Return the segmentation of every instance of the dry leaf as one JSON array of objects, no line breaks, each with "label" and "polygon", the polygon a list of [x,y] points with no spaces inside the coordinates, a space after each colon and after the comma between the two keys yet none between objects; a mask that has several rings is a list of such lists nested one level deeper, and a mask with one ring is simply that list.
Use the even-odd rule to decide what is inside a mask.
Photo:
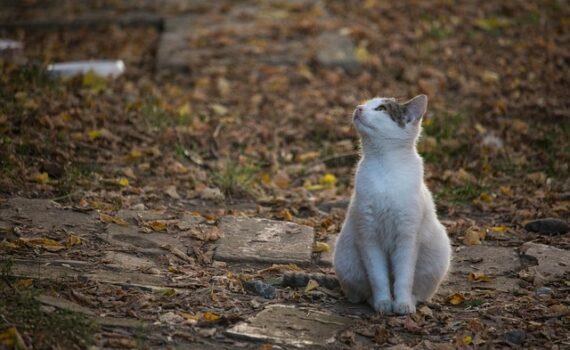
[{"label": "dry leaf", "polygon": [[464,302],[465,301],[465,297],[462,294],[456,293],[447,298],[448,303],[449,303],[452,305],[458,305]]},{"label": "dry leaf", "polygon": [[29,288],[33,283],[33,279],[21,279],[14,283],[14,285],[18,290]]},{"label": "dry leaf", "polygon": [[482,272],[470,272],[468,276],[468,280],[472,282],[488,282],[492,279],[490,277],[486,275]]},{"label": "dry leaf", "polygon": [[128,222],[123,219],[119,217],[116,217],[102,213],[100,213],[100,220],[107,223],[113,223],[122,226],[128,226]]},{"label": "dry leaf", "polygon": [[0,334],[0,342],[6,349],[27,350],[28,348],[23,340],[16,327],[10,327]]},{"label": "dry leaf", "polygon": [[51,252],[56,252],[65,249],[65,246],[54,240],[47,238],[19,238],[21,239],[19,240],[28,245],[34,246],[36,247],[40,247],[47,250]]},{"label": "dry leaf", "polygon": [[317,253],[326,252],[330,252],[331,250],[330,245],[324,242],[316,242],[313,247],[313,252]]},{"label": "dry leaf", "polygon": [[69,248],[73,246],[81,244],[82,242],[81,238],[79,236],[72,234],[70,234],[70,235],[66,241],[65,244],[65,246]]},{"label": "dry leaf", "polygon": [[160,232],[166,231],[167,227],[167,223],[163,220],[152,220],[154,221],[149,221],[144,224],[153,230],[153,231]]},{"label": "dry leaf", "polygon": [[464,244],[469,246],[473,245],[477,245],[481,244],[481,240],[485,238],[485,233],[479,230],[479,228],[475,227],[470,227],[465,234],[463,240]]},{"label": "dry leaf", "polygon": [[122,187],[126,187],[129,186],[129,180],[126,178],[121,178],[117,180],[117,184]]},{"label": "dry leaf", "polygon": [[337,179],[335,175],[328,173],[327,173],[319,179],[319,184],[326,188],[334,188],[335,184],[336,186]]},{"label": "dry leaf", "polygon": [[41,172],[43,173],[39,173],[33,176],[33,178],[32,178],[34,182],[42,184],[47,184],[49,181],[49,176],[47,172]]},{"label": "dry leaf", "polygon": [[203,319],[209,322],[215,322],[221,319],[221,316],[215,313],[207,311],[206,313],[205,311],[202,317],[203,317]]},{"label": "dry leaf", "polygon": [[319,287],[319,286],[318,282],[312,279],[311,278],[308,282],[307,287],[306,285],[305,291],[306,293],[311,291]]}]

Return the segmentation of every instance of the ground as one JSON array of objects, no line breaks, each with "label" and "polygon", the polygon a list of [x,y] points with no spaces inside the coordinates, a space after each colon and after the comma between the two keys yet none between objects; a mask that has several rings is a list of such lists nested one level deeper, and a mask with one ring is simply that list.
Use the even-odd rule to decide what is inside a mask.
[{"label": "ground", "polygon": [[[157,1],[10,1],[0,5],[0,37],[23,42],[23,50],[0,50],[0,240],[2,268],[0,279],[0,348],[247,348],[411,348],[424,349],[521,347],[562,349],[569,347],[569,197],[569,67],[570,9],[561,1],[326,1]],[[453,270],[433,301],[408,317],[380,316],[364,305],[349,305],[335,284],[330,259],[349,199],[358,141],[349,116],[357,103],[374,96],[392,96],[405,100],[423,92],[430,97],[419,149],[426,163],[426,181],[434,193],[439,215],[453,242]],[[48,63],[91,58],[124,59],[127,73],[113,81],[92,75],[56,80],[45,71]],[[555,228],[530,221],[555,217]],[[310,273],[310,279],[292,272]]]}]

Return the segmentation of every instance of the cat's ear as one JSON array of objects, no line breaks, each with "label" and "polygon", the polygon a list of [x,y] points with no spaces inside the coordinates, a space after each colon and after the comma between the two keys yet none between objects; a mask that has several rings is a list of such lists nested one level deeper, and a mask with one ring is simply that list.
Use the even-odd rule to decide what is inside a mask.
[{"label": "cat's ear", "polygon": [[428,96],[422,94],[415,97],[408,101],[403,104],[406,109],[405,116],[407,122],[419,123],[427,110]]}]

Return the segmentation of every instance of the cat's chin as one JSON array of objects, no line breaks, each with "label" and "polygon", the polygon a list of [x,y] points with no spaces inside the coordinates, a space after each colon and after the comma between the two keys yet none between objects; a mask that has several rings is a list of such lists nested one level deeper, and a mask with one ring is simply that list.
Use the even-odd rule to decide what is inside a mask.
[{"label": "cat's chin", "polygon": [[360,126],[368,129],[374,129],[372,126],[363,121],[363,120],[362,116],[354,116],[353,118],[353,122],[358,130]]}]

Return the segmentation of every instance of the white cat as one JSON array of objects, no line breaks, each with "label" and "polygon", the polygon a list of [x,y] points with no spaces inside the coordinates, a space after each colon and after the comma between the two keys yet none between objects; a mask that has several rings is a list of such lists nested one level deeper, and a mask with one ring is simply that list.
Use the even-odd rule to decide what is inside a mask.
[{"label": "white cat", "polygon": [[416,302],[430,300],[449,269],[451,254],[451,246],[445,229],[437,217],[432,196],[423,180],[423,161],[416,149],[416,143],[421,131],[421,120],[427,108],[427,96],[420,95],[401,105],[391,98],[375,98],[356,108],[353,115],[353,122],[361,138],[362,156],[356,171],[354,190],[346,218],[336,245],[334,260],[334,267],[341,286],[349,301],[356,303],[366,301],[378,312],[385,313],[410,314],[415,312]]}]

